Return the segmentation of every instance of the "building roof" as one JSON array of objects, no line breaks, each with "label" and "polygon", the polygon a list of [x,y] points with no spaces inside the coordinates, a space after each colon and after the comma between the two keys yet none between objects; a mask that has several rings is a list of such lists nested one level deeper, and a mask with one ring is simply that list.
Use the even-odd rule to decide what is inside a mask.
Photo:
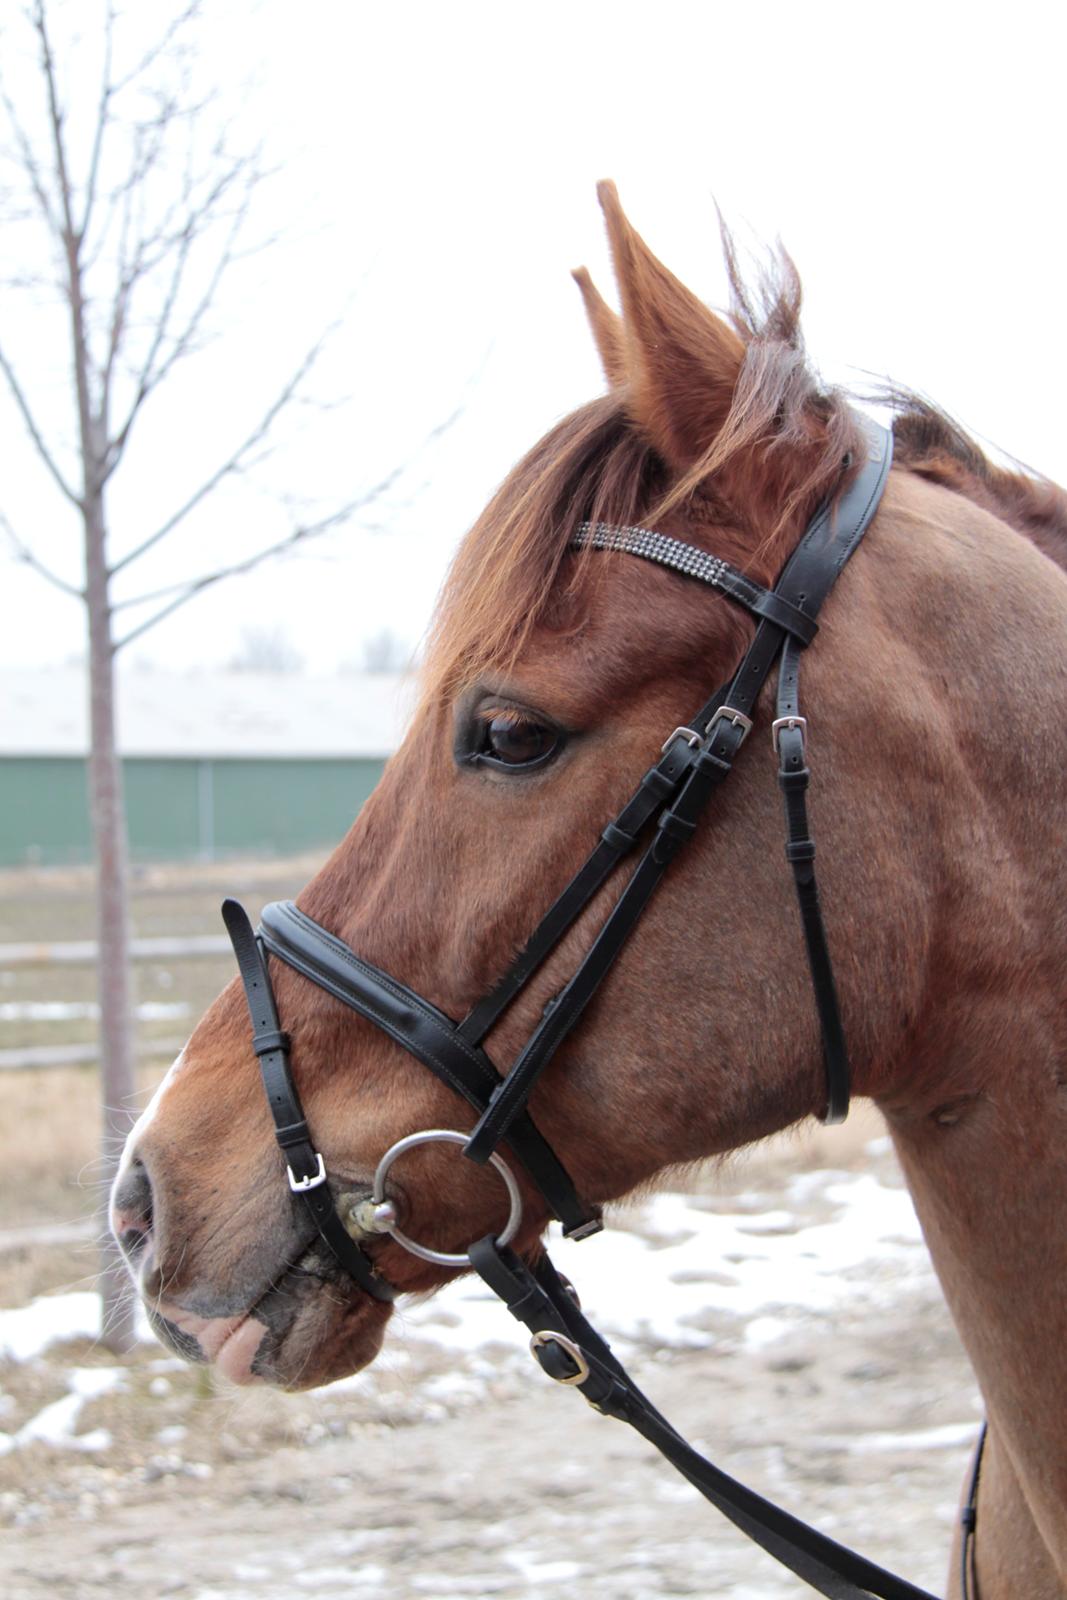
[{"label": "building roof", "polygon": [[[398,745],[415,702],[413,678],[396,674],[344,674],[318,679],[292,674],[243,672],[191,672],[187,674],[129,668],[118,676],[118,743],[123,755],[134,757],[327,758],[387,757]],[[88,691],[84,667],[23,670],[0,668],[0,756],[84,756],[88,748]]]}]

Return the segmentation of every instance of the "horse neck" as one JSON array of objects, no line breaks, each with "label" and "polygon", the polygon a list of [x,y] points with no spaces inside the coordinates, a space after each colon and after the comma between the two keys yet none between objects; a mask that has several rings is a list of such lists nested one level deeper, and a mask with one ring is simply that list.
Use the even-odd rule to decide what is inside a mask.
[{"label": "horse neck", "polygon": [[[924,994],[892,1067],[873,1093],[885,1112],[945,1295],[972,1361],[988,1411],[999,1480],[1015,1475],[1020,1495],[1001,1495],[1002,1527],[994,1504],[977,1541],[1022,1540],[1023,1505],[1044,1553],[1030,1551],[1050,1580],[1033,1594],[1067,1595],[1067,1441],[1062,1412],[1067,1385],[1067,966],[1067,808],[1061,774],[1067,761],[1060,654],[1067,623],[1067,588],[1060,573],[1026,544],[985,519],[962,532],[972,569],[990,565],[987,600],[974,592],[963,656],[942,678],[953,786],[944,786],[927,814],[938,835],[939,876],[927,910]],[[982,1600],[1020,1593],[1015,1577],[982,1583]]]},{"label": "horse neck", "polygon": [[[1058,1596],[1067,1590],[1067,1453],[1062,1410],[1067,1381],[1067,1237],[1067,1107],[1062,1086],[1047,1071],[1050,1039],[1039,1018],[1015,1018],[1013,1049],[1002,1056],[1003,1092],[945,1112],[961,1119],[950,1125],[891,1113],[890,1128],[943,1289],[978,1378],[993,1433],[1017,1479],[1037,1534],[1049,1553],[1063,1587],[1049,1591]],[[970,1033],[973,1045],[985,1027],[993,1039],[1004,1032],[1005,1017],[976,995]],[[982,1587],[983,1600],[999,1600],[1000,1591]],[[986,1516],[980,1542],[994,1536]]]}]

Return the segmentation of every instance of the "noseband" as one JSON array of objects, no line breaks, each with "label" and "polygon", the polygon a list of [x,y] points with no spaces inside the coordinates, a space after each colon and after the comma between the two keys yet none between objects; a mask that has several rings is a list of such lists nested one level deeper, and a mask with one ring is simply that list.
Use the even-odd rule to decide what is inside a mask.
[{"label": "noseband", "polygon": [[[600,1209],[584,1200],[526,1109],[534,1086],[593,998],[668,867],[691,838],[712,794],[727,777],[752,727],[757,699],[776,661],[779,665],[776,716],[770,729],[786,815],[786,855],[792,868],[822,1041],[827,1096],[819,1115],[827,1124],[844,1120],[849,1104],[848,1058],[814,871],[815,850],[807,820],[807,724],[798,707],[800,653],[815,639],[819,609],[877,511],[891,463],[891,436],[871,422],[866,461],[853,473],[843,464],[844,486],[817,511],[771,590],[693,545],[647,529],[582,523],[570,544],[635,556],[714,588],[757,618],[755,635],[739,666],[687,724],[671,731],[657,760],[495,986],[458,1023],[285,901],[264,906],[257,934],[237,901],[222,907],[252,1015],[253,1042],[290,1183],[330,1250],[361,1287],[381,1301],[396,1294],[360,1245],[385,1232],[424,1258],[456,1266],[472,1265],[532,1333],[531,1348],[544,1370],[558,1381],[576,1386],[596,1408],[627,1420],[655,1444],[699,1490],[757,1542],[822,1593],[843,1600],[933,1600],[930,1596],[823,1536],[738,1484],[694,1452],[649,1403],[581,1314],[572,1291],[542,1254],[531,1267],[507,1247],[519,1223],[514,1179],[496,1152],[504,1138],[568,1236],[581,1239],[601,1230]],[[268,952],[366,1018],[420,1061],[473,1108],[478,1118],[470,1135],[436,1129],[408,1136],[384,1153],[370,1195],[332,1197],[323,1157],[313,1142],[289,1066],[290,1041],[280,1027],[266,963]],[[456,1142],[470,1161],[493,1164],[507,1181],[513,1210],[503,1234],[471,1245],[469,1256],[430,1251],[399,1232],[384,1173],[402,1151],[426,1140]],[[485,1038],[617,867],[644,840],[643,853],[609,916],[571,978],[552,1000],[504,1077],[483,1049]]]}]

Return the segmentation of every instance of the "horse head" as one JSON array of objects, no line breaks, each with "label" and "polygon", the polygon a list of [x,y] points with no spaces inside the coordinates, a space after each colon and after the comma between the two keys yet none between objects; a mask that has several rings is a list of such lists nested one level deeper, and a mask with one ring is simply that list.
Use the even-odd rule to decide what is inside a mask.
[{"label": "horse head", "polygon": [[[841,395],[820,385],[802,352],[797,275],[786,257],[758,295],[747,291],[728,248],[734,303],[729,316],[713,314],[646,248],[607,184],[601,190],[622,309],[614,314],[583,271],[577,277],[610,387],[543,437],[511,473],[461,546],[441,599],[409,731],[347,836],[297,899],[297,914],[372,969],[372,981],[402,1006],[409,991],[451,1027],[479,1009],[671,739],[715,687],[731,681],[761,623],[722,589],[578,535],[581,529],[650,529],[769,590],[821,505],[833,508],[872,456],[868,432]],[[854,1087],[887,1110],[909,1173],[960,1159],[988,1126],[993,1037],[1017,1018],[1021,971],[1038,974],[1044,933],[1063,917],[1054,875],[1019,865],[1058,798],[1051,747],[1012,761],[987,715],[992,686],[1011,677],[1002,598],[1029,637],[1048,637],[1062,622],[1063,596],[1048,589],[1064,508],[985,464],[935,412],[912,407],[898,428],[898,458],[871,532],[830,593],[803,668],[822,897]],[[753,737],[678,860],[673,862],[521,1107],[586,1216],[672,1167],[746,1144],[826,1109],[825,1051],[783,841],[770,683],[752,706]],[[207,1012],[130,1137],[113,1199],[114,1224],[160,1335],[190,1358],[214,1361],[232,1377],[301,1388],[356,1370],[377,1354],[390,1306],[344,1273],[286,1180],[251,1040],[246,997],[236,979]],[[423,1129],[473,1130],[480,1112],[441,1071],[277,953],[268,937],[270,981],[295,1083],[333,1210],[366,1206],[383,1153]],[[508,1208],[496,1172],[439,1140],[404,1149],[388,1172],[389,1218],[431,1250],[462,1256],[472,1240],[500,1231]],[[470,1050],[505,1075],[588,956],[640,868],[624,850]],[[356,1232],[376,1276],[395,1293],[432,1289],[458,1269],[413,1255],[370,1221]],[[552,1209],[510,1122],[499,1146],[522,1198],[514,1250],[531,1259]],[[926,1219],[950,1295],[963,1216],[933,1199]],[[1054,686],[1036,665],[1023,672],[1030,722],[1064,743]],[[1005,728],[1018,715],[1001,690]]]}]

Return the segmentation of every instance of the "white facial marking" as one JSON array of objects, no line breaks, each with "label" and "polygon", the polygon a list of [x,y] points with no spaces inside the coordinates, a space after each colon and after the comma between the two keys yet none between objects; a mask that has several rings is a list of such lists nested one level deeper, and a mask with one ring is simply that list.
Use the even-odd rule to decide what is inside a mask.
[{"label": "white facial marking", "polygon": [[185,1053],[184,1047],[169,1068],[154,1092],[151,1099],[127,1137],[120,1161],[116,1181],[121,1181],[132,1159],[132,1152],[138,1140],[147,1128],[159,1109],[163,1096],[181,1067]]}]

